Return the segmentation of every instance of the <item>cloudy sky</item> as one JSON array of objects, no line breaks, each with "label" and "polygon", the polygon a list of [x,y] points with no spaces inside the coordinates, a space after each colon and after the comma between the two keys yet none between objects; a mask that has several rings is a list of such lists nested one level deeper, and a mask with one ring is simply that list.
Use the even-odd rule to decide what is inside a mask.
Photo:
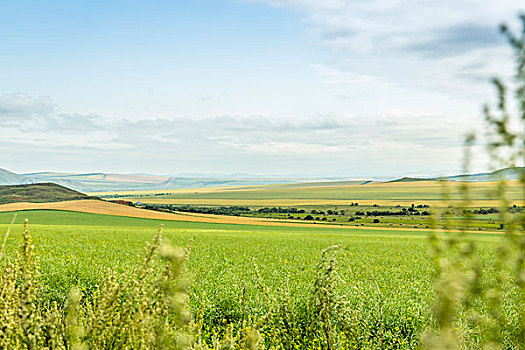
[{"label": "cloudy sky", "polygon": [[[481,105],[493,98],[490,76],[510,77],[512,70],[512,55],[496,28],[501,21],[516,26],[520,0],[488,0],[296,0],[34,1],[4,0],[0,5],[0,166],[16,172],[51,171],[87,172],[91,171],[168,174],[193,172],[365,177],[415,174],[436,175],[457,172],[460,167],[462,137],[466,132],[482,128]],[[483,171],[484,161],[476,165]]]}]

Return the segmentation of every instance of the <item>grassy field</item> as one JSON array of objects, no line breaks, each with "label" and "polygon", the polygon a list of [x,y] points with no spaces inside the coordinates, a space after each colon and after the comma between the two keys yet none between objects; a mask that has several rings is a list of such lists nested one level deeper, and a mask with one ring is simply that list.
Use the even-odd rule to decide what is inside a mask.
[{"label": "grassy field", "polygon": [[[357,202],[363,205],[371,205],[376,204],[384,206],[415,204],[428,204],[432,206],[438,206],[449,205],[442,200],[443,183],[436,181],[420,181],[414,182],[376,183],[361,184],[352,182],[282,185],[197,189],[136,192],[105,192],[92,194],[108,198],[117,197],[136,202],[159,204],[229,205],[266,206],[347,205],[351,202]],[[497,206],[496,196],[492,192],[495,186],[493,182],[475,182],[470,184],[472,200],[471,205],[475,207],[484,207]],[[518,182],[509,182],[508,193],[509,199],[517,204],[522,196],[522,188]],[[450,192],[452,203],[461,203],[460,182],[447,182]]]},{"label": "grassy field", "polygon": [[[316,265],[324,248],[339,244],[343,250],[338,256],[340,276],[344,282],[337,287],[371,328],[363,341],[364,347],[374,348],[378,314],[378,292],[375,287],[376,280],[383,297],[385,339],[391,348],[415,348],[419,334],[431,323],[430,309],[433,297],[432,286],[433,267],[428,255],[430,247],[426,233],[416,231],[338,230],[331,229],[215,224],[165,221],[57,211],[20,211],[17,224],[8,241],[7,252],[11,256],[18,248],[22,228],[20,224],[24,218],[29,218],[34,243],[39,257],[46,288],[43,292],[49,299],[63,303],[71,287],[78,285],[87,296],[99,281],[104,270],[111,267],[120,271],[132,269],[146,242],[151,240],[160,223],[165,224],[165,238],[175,245],[184,246],[191,240],[191,254],[188,267],[192,285],[190,305],[194,311],[202,304],[209,334],[224,332],[225,324],[238,322],[243,313],[254,316],[262,316],[267,310],[254,269],[254,263],[258,266],[263,280],[273,296],[288,279],[293,302],[301,312],[308,300],[316,272]],[[474,241],[481,247],[481,257],[489,269],[493,246],[499,239],[497,235],[477,234]],[[13,213],[0,213],[0,229],[5,230],[12,217]],[[367,298],[365,302],[350,285],[358,285]],[[271,326],[263,332],[271,339]],[[243,311],[241,299],[246,303]],[[513,293],[509,286],[507,293]]]},{"label": "grassy field", "polygon": [[[249,211],[241,211],[222,215],[236,215],[260,218],[278,219],[284,221],[308,221],[323,224],[354,226],[366,226],[429,229],[429,213],[438,214],[438,227],[444,227],[444,220],[440,217],[447,212],[450,217],[448,223],[453,229],[475,230],[482,231],[489,230],[498,231],[503,229],[501,218],[494,210],[507,212],[508,208],[499,208],[500,204],[495,193],[496,182],[418,181],[402,182],[339,182],[274,185],[163,191],[96,193],[105,199],[118,198],[152,207],[156,206],[176,212],[185,212],[192,211],[182,206],[197,208],[206,214],[205,208],[216,208],[236,206],[249,208]],[[512,205],[521,206],[523,187],[516,181],[508,181],[507,186],[507,197]],[[418,210],[417,215],[368,215],[369,212],[399,212],[403,209],[409,209],[414,206]],[[301,212],[258,212],[258,210],[270,207],[301,210]],[[462,199],[462,187],[465,183],[468,187],[471,200],[466,204]],[[471,210],[474,214],[468,222],[463,219],[463,209]],[[490,211],[480,215],[473,212],[481,209]],[[449,195],[447,201],[443,200],[445,191]],[[334,215],[327,214],[328,211],[339,213]],[[456,209],[448,209],[451,205]],[[520,212],[519,208],[513,212]]]}]

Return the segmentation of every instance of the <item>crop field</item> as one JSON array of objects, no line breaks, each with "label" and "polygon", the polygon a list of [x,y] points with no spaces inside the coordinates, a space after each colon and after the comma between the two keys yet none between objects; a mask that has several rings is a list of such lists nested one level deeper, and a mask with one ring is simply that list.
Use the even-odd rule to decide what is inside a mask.
[{"label": "crop field", "polygon": [[231,216],[213,215],[207,215],[192,213],[168,213],[143,209],[96,200],[76,200],[71,201],[46,203],[31,203],[23,202],[0,205],[0,213],[5,212],[40,210],[56,211],[57,215],[60,216],[60,212],[65,211],[77,212],[91,214],[101,214],[107,216],[119,216],[123,217],[171,221],[180,221],[225,224],[268,226],[305,227],[317,227],[317,225],[308,222],[292,221],[285,221],[274,219]]},{"label": "crop field", "polygon": [[[363,205],[370,205],[377,204],[383,206],[415,204],[428,204],[432,206],[444,206],[451,204],[443,202],[444,183],[437,181],[418,181],[411,182],[373,183],[361,184],[352,182],[330,183],[299,184],[276,186],[259,186],[178,190],[134,192],[105,192],[91,193],[105,198],[119,198],[153,204],[229,205],[265,206],[338,205],[347,205],[351,202],[357,202]],[[493,192],[496,183],[490,182],[474,182],[469,184],[472,199],[471,206],[476,207],[484,207],[497,206],[498,202]],[[517,203],[522,197],[522,186],[517,182],[510,181],[508,185],[508,199]],[[449,181],[445,184],[449,188],[451,203],[457,203],[461,203],[460,187],[462,183]]]},{"label": "crop field", "polygon": [[[351,182],[331,183],[314,183],[201,189],[165,191],[97,193],[106,200],[120,199],[153,209],[167,210],[177,213],[186,212],[212,214],[231,215],[256,218],[266,218],[285,222],[300,221],[321,224],[352,226],[366,226],[429,229],[430,214],[438,214],[438,227],[444,227],[443,214],[450,216],[448,223],[453,229],[502,231],[503,227],[499,213],[510,208],[501,208],[495,192],[497,182],[474,182],[466,183],[451,181],[414,181],[412,182],[368,183]],[[509,181],[506,188],[509,205],[518,208],[513,213],[521,212],[523,188],[517,181]],[[462,201],[462,185],[468,186],[470,199],[468,203]],[[464,209],[473,212],[471,220],[467,222],[463,219]],[[411,208],[418,210],[412,212],[400,213]],[[445,202],[443,193],[447,193],[448,197]],[[228,207],[240,207],[229,211]],[[205,208],[216,208],[211,211]]]},{"label": "crop field", "polygon": [[[432,324],[431,309],[434,297],[433,282],[434,267],[429,257],[430,247],[428,233],[419,231],[384,231],[361,229],[342,229],[214,224],[156,220],[62,211],[36,210],[19,212],[16,225],[7,243],[7,252],[10,257],[17,251],[21,238],[22,220],[28,217],[35,249],[40,262],[45,288],[42,292],[45,297],[63,304],[71,287],[78,286],[85,295],[90,295],[107,268],[123,271],[133,269],[147,241],[151,241],[159,225],[164,224],[164,237],[174,245],[185,246],[191,241],[191,253],[187,269],[191,281],[190,306],[194,313],[203,308],[206,327],[205,334],[211,340],[215,334],[222,334],[230,324],[238,324],[245,315],[260,317],[269,311],[255,269],[260,271],[261,280],[272,296],[278,297],[278,291],[288,284],[291,301],[297,309],[298,320],[302,317],[316,278],[316,266],[325,248],[340,244],[341,250],[336,253],[338,265],[338,291],[350,305],[361,328],[360,348],[377,348],[379,320],[382,324],[386,348],[415,348],[421,332]],[[480,250],[480,258],[489,271],[494,247],[501,239],[498,235],[481,233],[471,236]],[[275,328],[271,323],[262,328],[263,340],[271,345]],[[14,213],[0,213],[0,229],[5,231]],[[319,347],[315,339],[304,340],[296,338],[297,347]],[[506,296],[514,298],[514,289],[511,284],[503,286]],[[514,318],[513,309],[504,312]]]}]

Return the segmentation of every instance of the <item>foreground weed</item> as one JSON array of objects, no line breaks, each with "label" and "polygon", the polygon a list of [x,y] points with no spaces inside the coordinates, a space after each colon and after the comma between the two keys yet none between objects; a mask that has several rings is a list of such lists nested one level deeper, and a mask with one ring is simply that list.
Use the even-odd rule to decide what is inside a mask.
[{"label": "foreground weed", "polygon": [[[525,347],[525,237],[523,233],[525,226],[525,217],[523,211],[516,215],[509,215],[511,211],[518,208],[507,199],[507,181],[502,176],[498,181],[494,194],[500,201],[500,218],[505,230],[505,240],[495,249],[490,267],[483,265],[480,260],[478,249],[472,240],[464,234],[452,235],[441,241],[435,234],[431,239],[436,270],[436,299],[434,311],[436,324],[423,335],[422,347],[433,349],[461,349],[465,348],[498,349],[521,349]],[[498,99],[496,115],[487,105],[484,109],[485,116],[489,126],[488,136],[489,140],[488,148],[494,168],[506,167],[515,170],[524,189],[525,189],[525,172],[518,166],[525,156],[525,136],[522,130],[513,131],[511,115],[507,106],[507,95],[505,85],[498,79],[493,79],[497,91]],[[515,93],[520,116],[518,122],[525,126],[525,15],[521,15],[522,31],[518,37],[509,32],[505,25],[500,28],[514,50],[517,64],[516,75],[517,89]],[[469,199],[468,183],[462,185],[462,196],[467,203]],[[504,289],[506,285],[518,298],[509,298]],[[473,140],[470,136],[467,140],[467,151]],[[470,213],[466,210],[464,220],[470,220]],[[468,151],[465,158],[467,166],[470,157]],[[525,201],[525,190],[521,195]]]},{"label": "foreground weed", "polygon": [[[120,275],[108,269],[101,284],[90,298],[84,298],[79,289],[75,288],[71,291],[64,310],[60,310],[55,302],[48,306],[39,297],[39,270],[26,222],[21,250],[13,260],[2,265],[0,301],[0,348],[33,349],[102,349],[125,348],[144,349],[188,349],[192,343],[190,317],[187,307],[187,284],[184,279],[184,269],[187,253],[161,244],[161,229],[151,245],[147,248],[142,263],[133,271]],[[159,269],[155,264],[156,251],[165,261],[165,268]]]}]

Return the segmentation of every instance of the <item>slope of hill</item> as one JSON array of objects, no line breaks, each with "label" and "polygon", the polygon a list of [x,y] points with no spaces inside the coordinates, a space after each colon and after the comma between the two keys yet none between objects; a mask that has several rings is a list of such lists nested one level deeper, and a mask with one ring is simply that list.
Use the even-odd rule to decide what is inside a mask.
[{"label": "slope of hill", "polygon": [[504,178],[508,180],[518,180],[522,172],[525,171],[525,167],[517,167],[513,168],[506,168],[500,169],[490,173],[484,173],[469,175],[460,175],[453,177],[448,178],[451,180],[457,179],[461,181],[482,181],[480,182],[489,181],[495,181]]},{"label": "slope of hill", "polygon": [[18,185],[32,183],[32,179],[29,177],[22,175],[17,174],[4,169],[0,168],[0,185]]},{"label": "slope of hill", "polygon": [[[518,180],[521,173],[525,171],[525,167],[516,167],[514,168],[505,168],[497,170],[493,172],[478,173],[472,174],[459,175],[447,176],[440,179],[442,179],[452,181],[485,182],[497,181],[502,178],[509,180]],[[403,177],[387,182],[404,182],[427,181],[434,181],[439,180],[439,178],[425,178],[407,177]]]},{"label": "slope of hill", "polygon": [[407,177],[403,177],[398,179],[389,181],[390,183],[403,182],[410,182],[427,181],[434,181],[437,179],[431,178],[423,178]]},{"label": "slope of hill", "polygon": [[90,199],[95,198],[53,183],[37,183],[39,184],[18,185],[0,186],[0,204],[20,202],[30,202],[35,203],[54,202],[75,200]]}]

